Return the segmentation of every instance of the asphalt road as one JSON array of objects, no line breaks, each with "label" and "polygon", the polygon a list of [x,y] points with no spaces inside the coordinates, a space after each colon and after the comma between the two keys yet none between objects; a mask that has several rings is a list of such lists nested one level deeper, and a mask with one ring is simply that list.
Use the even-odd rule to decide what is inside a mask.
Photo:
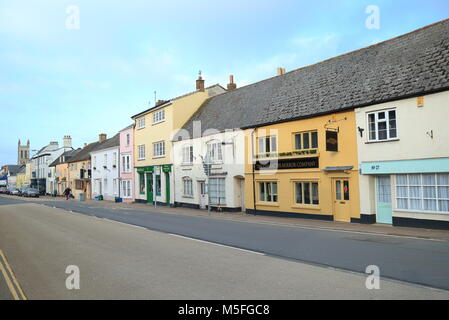
[{"label": "asphalt road", "polygon": [[[121,222],[163,232],[254,251],[276,258],[283,258],[284,262],[305,262],[312,266],[326,266],[363,273],[368,265],[378,265],[382,278],[395,279],[442,289],[449,289],[449,242],[397,237],[311,229],[275,225],[224,220],[213,218],[171,214],[134,210],[125,210],[102,207],[100,203],[96,204],[73,201],[61,202],[49,202],[43,204],[58,207],[78,213]],[[0,197],[0,209],[0,214],[6,208],[23,202],[19,199],[8,199]],[[44,211],[52,209],[41,204],[36,206]]]},{"label": "asphalt road", "polygon": [[[380,290],[367,290],[365,286],[366,275],[346,272],[285,259],[281,259],[258,253],[154,231],[139,227],[31,203],[0,205],[0,248],[4,253],[27,299],[319,299],[449,299],[449,292],[382,279]],[[80,290],[70,290],[66,289],[66,267],[73,264],[79,268]],[[0,299],[8,295],[7,288],[0,283]]]}]

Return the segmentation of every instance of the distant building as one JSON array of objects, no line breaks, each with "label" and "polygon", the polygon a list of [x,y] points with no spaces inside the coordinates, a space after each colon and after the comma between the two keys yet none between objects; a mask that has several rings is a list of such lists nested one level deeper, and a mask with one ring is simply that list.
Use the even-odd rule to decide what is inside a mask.
[{"label": "distant building", "polygon": [[30,159],[30,143],[28,139],[26,145],[21,145],[21,142],[19,138],[18,145],[18,157],[17,164],[20,165],[25,165]]}]

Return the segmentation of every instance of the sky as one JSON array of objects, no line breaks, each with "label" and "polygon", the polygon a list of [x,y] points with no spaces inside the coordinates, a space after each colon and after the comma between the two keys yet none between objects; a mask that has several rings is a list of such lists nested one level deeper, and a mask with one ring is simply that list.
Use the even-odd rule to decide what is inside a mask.
[{"label": "sky", "polygon": [[433,23],[449,18],[449,0],[321,0],[317,1],[291,0],[126,0],[0,0],[0,165],[17,163],[17,142],[30,140],[32,150],[40,149],[51,141],[57,141],[62,145],[63,135],[71,135],[74,148],[96,141],[99,133],[106,133],[110,137],[133,122],[131,116],[153,105],[155,90],[157,99],[169,99],[195,90],[195,82],[200,69],[207,86],[220,82],[225,88],[231,73],[239,87],[274,76],[278,67],[293,70],[403,34]]}]

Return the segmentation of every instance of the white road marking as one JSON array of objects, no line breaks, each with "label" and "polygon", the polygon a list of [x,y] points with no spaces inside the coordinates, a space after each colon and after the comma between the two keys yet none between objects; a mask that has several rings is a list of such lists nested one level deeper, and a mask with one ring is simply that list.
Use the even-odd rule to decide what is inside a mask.
[{"label": "white road marking", "polygon": [[170,233],[166,233],[169,234],[169,235],[181,238],[199,242],[207,244],[211,244],[217,246],[234,249],[235,250],[243,251],[244,252],[251,253],[259,255],[265,255],[265,254],[260,252],[244,249],[239,248],[231,246],[220,244],[203,240],[193,238],[175,234]]}]

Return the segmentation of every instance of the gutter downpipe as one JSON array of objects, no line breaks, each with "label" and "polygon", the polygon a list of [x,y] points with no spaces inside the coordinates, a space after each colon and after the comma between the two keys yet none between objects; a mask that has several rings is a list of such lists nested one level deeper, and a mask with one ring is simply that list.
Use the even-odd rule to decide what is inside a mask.
[{"label": "gutter downpipe", "polygon": [[255,150],[254,149],[254,140],[253,135],[256,129],[255,127],[251,133],[251,142],[252,152],[251,156],[252,174],[253,193],[254,216],[255,215],[257,215],[256,198],[255,189],[255,166],[253,162]]}]

